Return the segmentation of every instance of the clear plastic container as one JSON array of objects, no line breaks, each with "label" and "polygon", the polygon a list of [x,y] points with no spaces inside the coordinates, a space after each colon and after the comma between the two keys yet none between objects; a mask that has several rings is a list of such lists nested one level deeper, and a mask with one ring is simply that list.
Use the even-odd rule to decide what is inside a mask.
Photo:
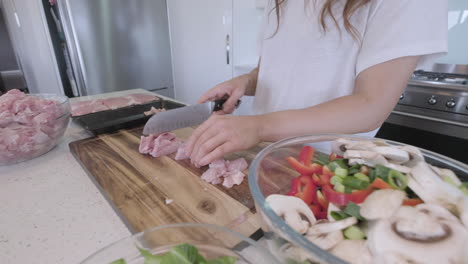
[{"label": "clear plastic container", "polygon": [[[33,159],[46,153],[53,149],[60,141],[63,137],[70,121],[70,108],[69,99],[65,96],[50,94],[31,94],[26,96],[32,96],[44,99],[56,101],[58,102],[58,111],[57,116],[53,121],[49,121],[44,127],[43,131],[47,135],[47,139],[39,142],[38,143],[29,141],[25,141],[23,146],[16,147],[13,149],[8,149],[0,150],[0,165],[7,165],[21,162]],[[27,130],[33,129],[36,125],[29,125],[22,128],[17,128],[15,132],[16,135],[20,135]]]},{"label": "clear plastic container", "polygon": [[144,260],[137,247],[143,248],[148,250],[154,255],[167,253],[172,247],[182,244],[187,243],[197,247],[201,255],[208,259],[212,259],[225,256],[231,256],[237,258],[237,264],[272,264],[279,263],[266,249],[262,247],[256,242],[226,228],[213,225],[183,223],[185,224],[164,225],[142,232],[121,240],[100,250],[83,261],[82,264],[107,264],[122,258],[129,264],[142,264]]},{"label": "clear plastic container", "polygon": [[[304,251],[319,263],[347,263],[315,245],[300,234],[296,232],[279,217],[268,205],[264,199],[271,194],[286,194],[289,190],[291,179],[299,175],[292,169],[288,170],[290,167],[286,160],[287,156],[298,156],[302,148],[306,145],[310,145],[317,151],[327,154],[331,153],[331,144],[335,139],[343,138],[372,141],[379,140],[391,145],[403,146],[405,144],[374,138],[344,135],[322,135],[318,136],[307,136],[294,138],[281,141],[270,145],[260,152],[254,160],[251,165],[249,173],[249,186],[256,205],[257,210],[262,219],[262,227],[270,249],[280,261],[288,261],[282,252],[281,247],[288,243],[300,248]],[[468,181],[468,165],[462,163],[447,157],[425,150],[421,149],[426,161],[430,164],[443,168],[447,168],[452,170],[464,181]]]}]

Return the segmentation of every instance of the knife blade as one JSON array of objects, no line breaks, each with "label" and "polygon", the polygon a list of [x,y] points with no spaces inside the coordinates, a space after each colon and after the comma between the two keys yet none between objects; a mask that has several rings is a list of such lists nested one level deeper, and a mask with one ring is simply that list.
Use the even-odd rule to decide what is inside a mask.
[{"label": "knife blade", "polygon": [[[213,102],[206,102],[206,103],[187,106],[170,110],[153,115],[147,122],[143,130],[143,135],[158,134],[186,127],[198,125],[207,120],[212,114],[212,113],[223,109],[223,105],[227,100],[227,96]],[[236,108],[240,105],[241,101],[237,101]]]}]

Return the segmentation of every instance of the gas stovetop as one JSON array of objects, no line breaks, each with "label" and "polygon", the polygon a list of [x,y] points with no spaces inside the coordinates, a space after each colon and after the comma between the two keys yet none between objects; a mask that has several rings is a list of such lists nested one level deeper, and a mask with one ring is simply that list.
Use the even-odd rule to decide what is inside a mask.
[{"label": "gas stovetop", "polygon": [[415,71],[405,91],[401,96],[398,104],[448,113],[464,115],[468,115],[468,75],[442,73],[421,71]]}]

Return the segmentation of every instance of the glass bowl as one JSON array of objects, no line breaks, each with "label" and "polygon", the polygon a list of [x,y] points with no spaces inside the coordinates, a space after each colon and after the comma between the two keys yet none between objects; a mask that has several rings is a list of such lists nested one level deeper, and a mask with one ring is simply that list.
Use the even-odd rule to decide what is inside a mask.
[{"label": "glass bowl", "polygon": [[[53,108],[53,114],[47,116],[45,120],[39,124],[35,122],[31,122],[31,118],[25,119],[21,125],[17,125],[16,121],[14,121],[14,127],[8,125],[3,130],[0,125],[0,131],[3,137],[0,141],[0,165],[6,165],[18,163],[32,159],[47,153],[57,145],[63,137],[70,121],[70,108],[69,99],[65,96],[50,94],[29,94],[25,96],[41,98],[45,100],[55,101],[55,103],[47,106]],[[24,116],[30,115],[33,117],[47,111],[41,111],[40,113],[34,112],[27,112]],[[22,107],[15,102],[13,107]],[[8,140],[13,139],[15,143],[8,142]]]},{"label": "glass bowl", "polygon": [[[342,264],[348,263],[320,248],[295,231],[280,217],[272,210],[266,202],[265,198],[272,194],[285,194],[289,191],[291,179],[300,175],[291,168],[286,160],[287,156],[292,156],[297,157],[304,146],[308,145],[313,147],[317,151],[329,155],[332,151],[332,141],[340,138],[344,138],[356,140],[377,141],[384,142],[390,145],[405,146],[405,144],[381,139],[360,136],[340,135],[319,135],[315,136],[305,136],[288,139],[271,144],[260,152],[251,164],[249,174],[249,182],[250,190],[254,199],[257,210],[262,219],[262,228],[265,233],[265,237],[270,251],[275,253],[276,258],[282,261],[288,261],[287,257],[280,253],[282,248],[287,242],[302,249],[318,263]],[[420,149],[427,163],[438,167],[451,169],[464,181],[468,181],[468,165],[462,163],[447,157],[426,150]],[[293,261],[301,261],[301,259],[296,259]]]},{"label": "glass bowl", "polygon": [[107,264],[120,259],[124,259],[127,264],[143,264],[144,260],[137,247],[143,248],[149,251],[154,255],[167,253],[172,247],[187,243],[197,247],[201,255],[208,259],[212,259],[220,257],[229,256],[237,258],[236,264],[246,263],[247,264],[272,264],[279,263],[267,250],[251,239],[223,227],[208,224],[184,223],[183,224],[163,225],[134,235],[123,239],[104,248],[95,253],[83,261],[82,264]]}]

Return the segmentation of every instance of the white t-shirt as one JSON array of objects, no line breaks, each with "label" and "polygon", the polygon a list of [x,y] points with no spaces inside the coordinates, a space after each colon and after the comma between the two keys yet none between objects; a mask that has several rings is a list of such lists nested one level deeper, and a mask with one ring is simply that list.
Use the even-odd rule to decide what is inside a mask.
[{"label": "white t-shirt", "polygon": [[355,40],[344,28],[342,18],[343,4],[336,4],[334,14],[341,27],[341,34],[329,16],[327,20],[328,31],[324,34],[319,22],[320,11],[325,0],[288,0],[281,6],[280,26],[278,32],[274,35],[277,25],[276,12],[271,10],[275,2],[271,0],[265,11],[264,21],[259,34],[259,49],[261,62],[253,108],[254,115],[284,110],[306,108],[343,96],[352,94],[355,86],[355,80],[359,73],[372,66],[397,58],[407,56],[423,55],[420,66],[446,53],[448,48],[448,0],[373,0],[355,12],[350,21],[362,36],[361,42]]}]

